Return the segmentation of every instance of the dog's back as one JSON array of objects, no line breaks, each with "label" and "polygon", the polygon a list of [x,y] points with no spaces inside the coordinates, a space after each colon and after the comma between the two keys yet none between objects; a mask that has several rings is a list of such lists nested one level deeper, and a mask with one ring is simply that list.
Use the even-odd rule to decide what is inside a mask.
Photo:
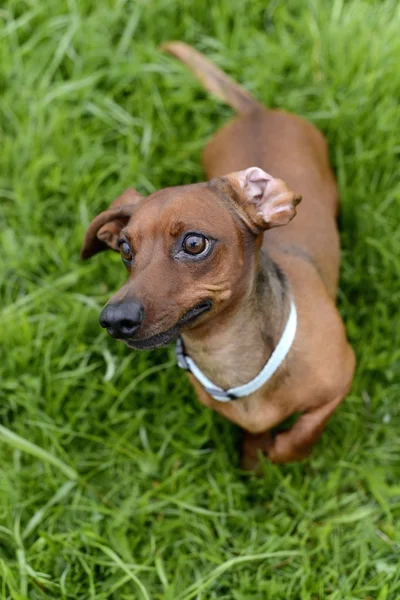
[{"label": "dog's back", "polygon": [[296,218],[288,226],[270,231],[264,237],[264,247],[275,256],[280,252],[286,255],[291,254],[308,259],[313,263],[321,276],[332,298],[336,295],[339,265],[339,241],[335,219],[338,209],[338,199],[336,185],[329,163],[326,141],[320,131],[313,125],[301,117],[284,111],[267,109],[260,104],[246,91],[200,53],[182,42],[167,42],[162,48],[186,64],[203,84],[206,89],[231,106],[240,115],[216,132],[203,151],[203,167],[208,178],[218,177],[230,172],[239,171],[255,165],[283,180],[292,188],[302,194],[303,201]]}]

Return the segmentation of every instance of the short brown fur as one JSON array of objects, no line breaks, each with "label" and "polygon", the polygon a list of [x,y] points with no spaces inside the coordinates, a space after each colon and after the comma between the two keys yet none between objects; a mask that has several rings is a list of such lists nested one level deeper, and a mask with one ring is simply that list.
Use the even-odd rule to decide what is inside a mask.
[{"label": "short brown fur", "polygon": [[[145,317],[136,337],[125,341],[134,348],[155,347],[181,334],[187,352],[210,379],[225,389],[246,383],[259,372],[270,356],[280,337],[288,316],[291,295],[295,301],[298,317],[298,327],[291,351],[272,379],[250,396],[226,403],[215,401],[193,376],[189,375],[200,401],[243,428],[242,464],[247,470],[257,467],[259,451],[276,463],[305,459],[319,438],[330,416],[348,392],[353,378],[355,359],[335,304],[339,265],[339,239],[336,222],[338,199],[335,181],[329,165],[326,140],[313,125],[299,117],[286,112],[264,108],[202,55],[181,42],[170,42],[163,47],[187,64],[207,88],[236,109],[240,115],[217,132],[203,152],[204,171],[211,182],[163,189],[144,199],[134,190],[128,190],[110,209],[94,220],[87,233],[82,253],[84,259],[108,246],[115,249],[120,236],[127,240],[135,254],[128,281],[109,302],[140,298],[144,302]],[[200,263],[186,263],[173,254],[183,231],[201,230],[217,240],[210,258]],[[249,202],[249,168],[253,165],[273,175],[268,182],[262,205]],[[205,298],[212,301],[212,309],[187,326],[179,326],[179,322],[190,309]],[[270,430],[295,413],[301,414],[290,430],[272,436]],[[300,192],[303,202],[293,220],[300,197]]]}]

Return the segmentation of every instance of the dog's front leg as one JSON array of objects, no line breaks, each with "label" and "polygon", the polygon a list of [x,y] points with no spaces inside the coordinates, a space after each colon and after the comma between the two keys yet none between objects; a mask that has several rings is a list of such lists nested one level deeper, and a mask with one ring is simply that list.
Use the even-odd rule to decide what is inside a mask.
[{"label": "dog's front leg", "polygon": [[326,403],[316,408],[303,413],[289,430],[277,434],[268,448],[267,454],[269,459],[275,463],[282,463],[302,460],[306,458],[310,455],[313,445],[318,441],[330,417],[345,396],[341,395]]},{"label": "dog's front leg", "polygon": [[282,463],[303,460],[309,456],[313,446],[319,439],[330,417],[345,396],[342,394],[334,399],[316,408],[303,413],[289,430],[277,434],[273,437],[270,432],[259,434],[243,433],[241,467],[246,470],[255,470],[259,463],[259,453],[265,454],[272,463]]},{"label": "dog's front leg", "polygon": [[241,452],[241,468],[246,471],[255,471],[259,465],[259,455],[262,454],[268,456],[269,449],[273,442],[273,438],[271,432],[266,432],[259,434],[254,434],[244,431],[243,433]]}]

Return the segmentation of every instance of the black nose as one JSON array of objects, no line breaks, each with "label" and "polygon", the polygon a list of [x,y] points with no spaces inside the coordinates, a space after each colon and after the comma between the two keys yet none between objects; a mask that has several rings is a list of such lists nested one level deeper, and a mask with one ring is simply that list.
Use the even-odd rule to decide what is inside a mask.
[{"label": "black nose", "polygon": [[128,338],[132,336],[140,326],[143,320],[144,314],[144,310],[143,306],[139,301],[133,300],[126,300],[126,301],[106,305],[101,314],[99,320],[102,327],[107,329],[108,333],[115,338]]}]

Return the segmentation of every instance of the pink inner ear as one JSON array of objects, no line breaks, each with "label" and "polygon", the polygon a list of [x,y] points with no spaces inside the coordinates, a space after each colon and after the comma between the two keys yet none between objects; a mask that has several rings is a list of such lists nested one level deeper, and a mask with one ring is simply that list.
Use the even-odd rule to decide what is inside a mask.
[{"label": "pink inner ear", "polygon": [[252,167],[237,173],[238,180],[246,198],[249,202],[255,205],[257,209],[257,215],[262,218],[264,223],[263,228],[265,229],[286,224],[295,216],[296,212],[295,207],[301,201],[301,196],[294,194],[282,180],[275,178],[258,167]]},{"label": "pink inner ear", "polygon": [[257,203],[262,200],[264,194],[269,183],[273,178],[258,167],[252,167],[239,173],[239,181],[247,196],[250,201]]},{"label": "pink inner ear", "polygon": [[259,169],[253,169],[249,174],[247,182],[247,190],[251,195],[253,199],[257,201],[261,200],[265,192],[267,186],[270,180],[270,178],[266,176],[267,174]]}]

